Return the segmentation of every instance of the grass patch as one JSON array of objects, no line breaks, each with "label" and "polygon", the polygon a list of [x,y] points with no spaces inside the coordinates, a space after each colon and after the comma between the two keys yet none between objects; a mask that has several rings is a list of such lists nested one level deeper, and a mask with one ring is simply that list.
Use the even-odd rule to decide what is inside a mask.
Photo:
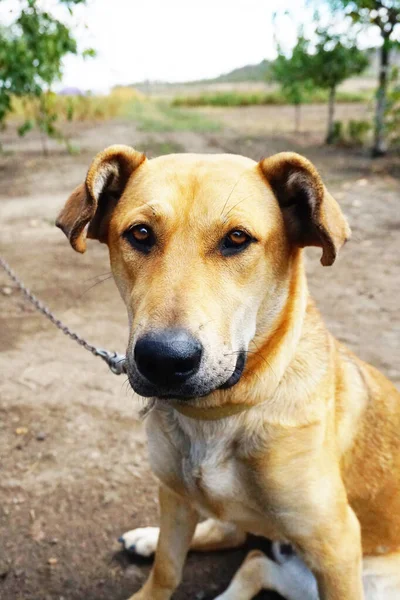
[{"label": "grass patch", "polygon": [[[46,95],[46,104],[51,114],[55,116],[57,123],[62,124],[66,122],[88,122],[103,121],[121,117],[130,118],[137,122],[138,128],[142,131],[151,133],[180,131],[215,132],[221,129],[220,124],[193,110],[185,110],[166,102],[156,101],[148,99],[131,88],[115,88],[110,94],[102,96],[86,95],[60,95],[50,92]],[[12,101],[12,111],[9,118],[33,122],[40,114],[40,102],[38,98],[26,96],[21,98],[15,96]],[[160,148],[158,154],[170,153]]]},{"label": "grass patch", "polygon": [[150,157],[154,157],[169,154],[181,153],[185,151],[184,145],[174,141],[160,141],[151,137],[150,137],[140,144],[140,148],[144,153]]},{"label": "grass patch", "polygon": [[166,103],[147,100],[133,102],[128,106],[125,114],[137,122],[139,130],[146,132],[196,131],[197,132],[214,132],[220,130],[221,125],[194,111],[184,110],[177,106],[172,106]]},{"label": "grass patch", "polygon": [[[240,92],[236,91],[209,93],[203,93],[198,95],[178,96],[173,99],[172,103],[172,107],[193,107],[210,106],[231,107],[261,105],[283,105],[288,104],[287,100],[283,94],[278,90],[274,90],[267,92]],[[370,93],[366,92],[351,92],[339,91],[336,98],[337,102],[368,102],[372,97]],[[316,90],[309,94],[304,103],[324,103],[328,101],[328,92],[324,90]]]}]

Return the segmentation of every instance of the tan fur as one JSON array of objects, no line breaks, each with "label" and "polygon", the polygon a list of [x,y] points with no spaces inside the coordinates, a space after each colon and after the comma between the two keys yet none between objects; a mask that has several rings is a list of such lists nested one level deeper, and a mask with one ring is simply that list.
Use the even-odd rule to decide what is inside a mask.
[{"label": "tan fur", "polygon": [[[398,572],[400,561],[400,394],[384,376],[357,358],[329,334],[308,292],[301,249],[309,245],[322,247],[322,264],[331,265],[350,232],[338,205],[325,188],[314,166],[298,154],[283,153],[256,163],[244,157],[225,155],[171,155],[148,161],[137,151],[119,146],[108,149],[95,159],[84,186],[73,193],[58,221],[77,251],[85,250],[85,227],[89,226],[89,235],[108,243],[114,277],[126,305],[130,322],[129,355],[140,335],[154,327],[182,326],[198,336],[207,352],[198,378],[211,392],[188,403],[199,408],[226,407],[226,418],[207,421],[180,414],[170,402],[158,400],[146,420],[151,464],[161,483],[161,527],[154,569],[144,588],[132,597],[136,600],[168,600],[180,581],[183,564],[199,514],[236,524],[238,534],[228,530],[232,546],[242,541],[244,531],[290,541],[316,577],[321,600],[363,600],[361,577],[362,556],[378,556],[376,576]],[[148,223],[157,234],[158,245],[147,257],[140,254],[125,241],[123,234],[132,224]],[[245,227],[259,241],[238,255],[228,258],[220,256],[218,242],[232,229]],[[217,389],[235,367],[237,352],[242,346],[248,350],[246,367],[239,382],[228,390]],[[221,528],[210,527],[209,539],[204,532],[195,534],[194,546],[206,548],[230,545]],[[257,555],[249,563],[260,573],[271,567]],[[229,416],[229,406],[246,403],[248,410]],[[257,591],[269,579],[257,579]],[[373,600],[382,596],[367,595]]]}]

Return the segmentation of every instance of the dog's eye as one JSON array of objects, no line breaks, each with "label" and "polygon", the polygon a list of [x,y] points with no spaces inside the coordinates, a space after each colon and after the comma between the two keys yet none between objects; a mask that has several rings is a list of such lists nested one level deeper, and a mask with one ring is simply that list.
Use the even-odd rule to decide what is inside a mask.
[{"label": "dog's eye", "polygon": [[254,239],[246,232],[240,229],[236,229],[228,233],[222,241],[221,250],[222,254],[227,256],[241,251],[245,249]]},{"label": "dog's eye", "polygon": [[231,232],[226,236],[226,241],[233,246],[240,246],[247,242],[250,238],[248,234],[243,231],[239,230],[235,230]]},{"label": "dog's eye", "polygon": [[131,245],[138,250],[147,254],[155,244],[155,236],[151,228],[144,224],[139,224],[134,226],[125,232],[124,236]]}]

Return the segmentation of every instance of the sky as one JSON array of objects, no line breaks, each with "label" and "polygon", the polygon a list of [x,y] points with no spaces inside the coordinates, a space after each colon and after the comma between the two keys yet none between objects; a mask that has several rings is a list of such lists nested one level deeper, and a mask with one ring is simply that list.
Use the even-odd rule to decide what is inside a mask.
[{"label": "sky", "polygon": [[274,54],[272,15],[285,4],[298,11],[302,1],[285,0],[90,0],[89,5],[81,10],[81,22],[87,23],[87,29],[80,27],[78,38],[81,43],[93,46],[97,51],[97,58],[83,63],[78,59],[71,57],[65,61],[64,85],[90,86],[125,84],[149,79],[176,82],[213,77],[243,65],[260,62],[264,58],[272,58]]},{"label": "sky", "polygon": [[[279,11],[277,30],[280,41],[289,48],[294,44],[297,26],[303,22],[310,24],[312,12],[305,0],[88,0],[87,5],[75,7],[72,18],[56,0],[39,0],[41,5],[70,25],[81,50],[92,46],[97,52],[97,58],[85,60],[72,56],[65,58],[63,80],[57,87],[77,87],[84,90],[105,91],[118,84],[128,84],[144,80],[177,82],[214,77],[238,67],[259,62],[264,58],[271,59],[275,57],[273,14]],[[12,19],[19,4],[19,0],[0,0],[0,23],[7,23]],[[283,16],[286,10],[291,12],[291,17]]]}]

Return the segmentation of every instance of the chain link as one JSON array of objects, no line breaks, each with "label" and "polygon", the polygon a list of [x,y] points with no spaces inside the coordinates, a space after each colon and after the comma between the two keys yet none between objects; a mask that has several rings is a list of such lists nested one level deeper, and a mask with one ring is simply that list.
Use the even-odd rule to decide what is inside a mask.
[{"label": "chain link", "polygon": [[99,356],[106,362],[113,373],[118,375],[126,372],[126,357],[127,356],[96,347],[90,344],[84,339],[70,329],[58,319],[55,316],[50,309],[39,300],[24,284],[4,259],[0,255],[0,264],[11,279],[34,307],[56,326],[60,330],[66,335],[90,352],[95,356]]}]

